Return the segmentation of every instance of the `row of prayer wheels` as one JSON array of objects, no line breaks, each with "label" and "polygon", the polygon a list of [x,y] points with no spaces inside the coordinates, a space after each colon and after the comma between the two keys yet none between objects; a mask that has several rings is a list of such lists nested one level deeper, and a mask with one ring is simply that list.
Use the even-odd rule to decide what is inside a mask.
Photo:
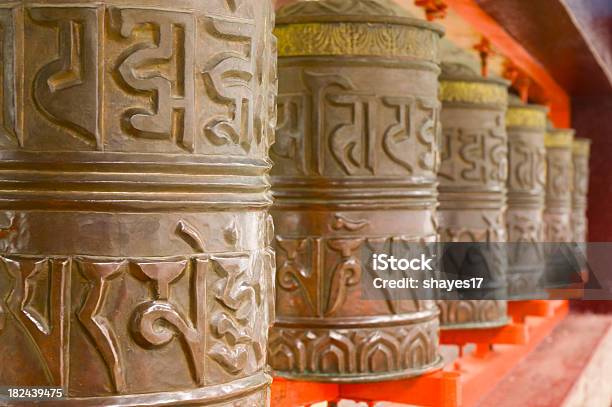
[{"label": "row of prayer wheels", "polygon": [[[526,104],[509,94],[507,81],[482,77],[468,65],[445,60],[439,49],[442,33],[438,26],[408,17],[402,10],[380,1],[326,1],[297,3],[278,9],[275,33],[278,38],[279,91],[276,142],[271,150],[277,274],[275,323],[270,332],[268,361],[277,374],[290,378],[338,382],[361,382],[413,376],[439,368],[440,361],[437,350],[439,329],[499,327],[508,323],[506,298],[521,298],[536,294],[540,280],[555,277],[555,270],[537,250],[510,250],[502,243],[585,242],[588,141],[573,138],[573,130],[550,128],[546,107]],[[481,299],[439,300],[417,298],[374,301],[363,295],[361,283],[374,272],[372,254],[407,255],[411,244],[434,242],[479,242],[491,248],[482,254],[487,273]]]},{"label": "row of prayer wheels", "polygon": [[[385,380],[422,374],[441,367],[438,345],[439,328],[496,326],[507,322],[505,300],[437,301],[421,299],[374,301],[361,298],[361,279],[372,271],[371,258],[376,252],[407,256],[411,245],[439,242],[585,241],[589,142],[573,138],[572,130],[547,129],[545,108],[508,101],[508,83],[483,77],[463,65],[439,63],[440,27],[410,17],[386,0],[344,0],[301,1],[279,9],[273,38],[274,11],[270,0],[179,0],[170,5],[164,0],[38,1],[15,0],[0,7],[1,76],[0,182],[0,387],[51,386],[65,390],[65,404],[82,406],[203,404],[220,407],[268,405],[270,380],[266,362],[280,375],[311,380],[346,382]],[[545,271],[533,261],[509,256],[502,249],[493,251],[487,290],[513,289],[517,296]]]}]

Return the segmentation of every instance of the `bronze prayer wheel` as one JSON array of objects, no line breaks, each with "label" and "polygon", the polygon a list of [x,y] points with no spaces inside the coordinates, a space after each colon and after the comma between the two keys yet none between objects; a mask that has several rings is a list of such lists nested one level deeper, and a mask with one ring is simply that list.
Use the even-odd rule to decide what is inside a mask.
[{"label": "bronze prayer wheel", "polygon": [[523,103],[516,97],[511,100],[506,117],[506,124],[508,135],[509,163],[508,190],[508,204],[506,216],[506,222],[508,242],[508,295],[510,299],[533,298],[541,294],[540,282],[544,272],[545,260],[541,244],[544,240],[544,224],[543,215],[546,189],[546,160],[545,137],[547,122],[547,107]]},{"label": "bronze prayer wheel", "polygon": [[131,0],[81,1],[6,1],[0,8],[2,113],[0,132],[0,246],[0,386],[50,386],[62,388],[66,397],[60,404],[84,406],[229,405],[268,406],[270,376],[266,372],[266,348],[273,284],[272,225],[266,210],[271,203],[267,174],[270,168],[268,153],[275,127],[275,60],[271,1]]},{"label": "bronze prayer wheel", "polygon": [[572,199],[572,227],[573,241],[581,245],[588,241],[588,224],[586,215],[588,198],[589,172],[589,161],[591,140],[584,138],[575,138],[573,142],[572,155],[574,171]]},{"label": "bronze prayer wheel", "polygon": [[549,129],[546,134],[545,139],[547,162],[546,204],[544,217],[545,221],[545,238],[547,242],[571,242],[573,237],[571,224],[573,177],[572,149],[574,136],[574,131],[570,129]]},{"label": "bronze prayer wheel", "polygon": [[278,10],[275,33],[279,41],[279,118],[275,144],[271,152],[274,162],[272,182],[275,201],[272,212],[275,221],[277,262],[276,317],[269,341],[269,363],[278,375],[309,380],[352,382],[380,380],[418,375],[439,367],[441,362],[438,352],[438,311],[433,300],[369,300],[361,298],[363,275],[372,272],[373,253],[393,253],[400,258],[405,245],[437,241],[435,220],[439,117],[437,47],[441,32],[436,26],[404,16],[387,1],[349,1],[323,0],[298,2]]},{"label": "bronze prayer wheel", "polygon": [[586,263],[587,259],[588,226],[587,211],[588,194],[589,176],[589,161],[591,140],[584,138],[575,138],[572,145],[573,176],[572,207],[571,221],[572,231],[572,239],[576,256],[577,263],[581,270],[581,280],[588,280]]},{"label": "bronze prayer wheel", "polygon": [[[507,324],[506,301],[499,299],[505,296],[507,260],[505,250],[499,243],[506,241],[504,214],[506,203],[506,184],[508,168],[505,116],[508,102],[507,85],[505,81],[482,77],[466,65],[455,63],[443,63],[440,81],[440,98],[442,102],[441,122],[443,130],[441,144],[441,167],[438,175],[440,205],[438,211],[439,234],[442,242],[470,242],[475,244],[465,250],[465,265],[472,261],[485,269],[482,289],[474,293],[477,299],[446,300],[439,303],[441,311],[440,322],[444,328],[482,328]],[[462,252],[452,248],[457,254]]]},{"label": "bronze prayer wheel", "polygon": [[547,251],[546,278],[547,287],[563,286],[570,282],[571,274],[571,248],[568,244],[573,241],[571,215],[572,211],[573,170],[572,151],[574,136],[574,130],[568,129],[549,129],[546,134],[545,141],[547,156],[547,170],[546,199],[544,216],[545,226],[545,239],[547,243],[561,243],[561,245],[548,245]]}]

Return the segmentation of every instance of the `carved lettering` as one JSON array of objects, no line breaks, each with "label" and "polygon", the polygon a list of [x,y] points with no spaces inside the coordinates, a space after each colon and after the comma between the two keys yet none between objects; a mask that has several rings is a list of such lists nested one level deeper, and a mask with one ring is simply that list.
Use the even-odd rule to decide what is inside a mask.
[{"label": "carved lettering", "polygon": [[137,343],[144,348],[150,348],[163,346],[169,343],[177,336],[182,340],[188,351],[188,359],[192,368],[193,380],[199,385],[204,385],[204,349],[203,330],[206,319],[203,302],[205,293],[204,276],[207,271],[205,265],[200,261],[196,261],[196,266],[192,273],[192,288],[193,308],[190,313],[191,319],[186,316],[170,301],[171,293],[171,285],[185,274],[188,260],[174,262],[133,262],[135,275],[143,281],[150,281],[153,287],[154,299],[140,304],[133,312],[130,326],[132,335]]},{"label": "carved lettering", "polygon": [[118,276],[125,270],[127,262],[95,263],[80,260],[79,264],[81,272],[87,280],[93,284],[78,315],[79,320],[91,337],[98,351],[109,369],[111,378],[116,391],[122,394],[127,390],[127,386],[118,337],[108,319],[101,314],[108,290],[108,285],[110,281]]},{"label": "carved lettering", "polygon": [[303,71],[303,80],[310,92],[311,99],[310,110],[312,116],[308,122],[312,124],[310,138],[311,145],[306,146],[307,160],[311,165],[311,170],[314,175],[322,175],[324,170],[324,160],[323,162],[325,143],[325,103],[327,99],[327,95],[330,89],[337,88],[344,90],[354,89],[354,86],[348,78],[340,75]]},{"label": "carved lettering", "polygon": [[[313,302],[313,298],[318,298],[316,284],[313,285],[311,279],[315,279],[320,271],[321,239],[291,239],[278,236],[276,238],[276,246],[278,251],[277,264],[277,279],[279,287],[289,292],[297,291],[302,296],[310,314],[314,316],[318,314],[318,306]],[[305,265],[303,259],[309,260]]]},{"label": "carved lettering", "polygon": [[272,146],[271,153],[272,157],[277,158],[286,159],[294,161],[296,169],[300,174],[305,175],[307,171],[305,141],[305,106],[308,102],[305,96],[297,95],[282,95],[278,97],[278,121],[276,129],[277,137],[276,143]]},{"label": "carved lettering", "polygon": [[253,55],[254,46],[252,38],[254,27],[253,25],[235,21],[212,18],[210,22],[211,29],[217,36],[230,39],[235,42],[244,44],[249,50],[245,53],[230,51],[220,53],[215,56],[204,73],[204,77],[213,96],[213,100],[219,104],[227,106],[228,114],[212,118],[205,126],[205,132],[209,140],[215,145],[233,144],[241,146],[244,151],[249,152],[254,136],[254,99],[253,94],[255,86],[254,82],[255,70]]},{"label": "carved lettering", "polygon": [[123,126],[127,132],[134,137],[149,139],[171,140],[182,148],[193,152],[195,147],[195,87],[193,75],[194,67],[195,40],[194,17],[190,14],[141,9],[115,8],[111,10],[112,23],[118,33],[125,39],[133,37],[137,31],[148,30],[152,39],[143,41],[125,51],[117,65],[117,69],[123,86],[134,93],[151,97],[148,106],[127,109],[123,115]]},{"label": "carved lettering", "polygon": [[333,157],[347,175],[354,175],[362,170],[374,174],[376,167],[376,102],[375,95],[335,94],[327,96],[333,105],[350,108],[351,114],[351,122],[337,126],[330,136],[329,140],[330,150]]},{"label": "carved lettering", "polygon": [[[0,262],[13,281],[13,287],[8,297],[8,310],[15,319],[35,349],[40,361],[49,385],[66,387],[68,378],[68,330],[65,321],[68,315],[68,304],[66,300],[66,295],[69,285],[70,260],[63,259],[17,260],[1,257]],[[43,304],[32,301],[37,290],[42,290]]]},{"label": "carved lettering", "polygon": [[237,375],[246,368],[250,354],[259,362],[263,357],[265,344],[260,343],[254,335],[256,321],[252,316],[258,309],[261,299],[261,289],[260,282],[256,280],[253,271],[250,267],[249,258],[245,257],[228,258],[212,257],[211,266],[218,277],[213,286],[213,290],[217,305],[213,309],[210,319],[210,325],[216,340],[208,351],[209,356],[231,375]]},{"label": "carved lettering", "polygon": [[356,239],[334,239],[328,241],[328,246],[333,250],[340,253],[341,258],[332,273],[331,282],[328,294],[328,300],[324,316],[330,316],[335,314],[345,303],[348,293],[349,288],[358,284],[361,280],[362,267],[358,256],[352,254],[361,247],[363,239],[360,238]]},{"label": "carved lettering", "polygon": [[413,167],[410,163],[407,153],[410,148],[410,140],[415,134],[415,126],[413,117],[415,113],[416,105],[414,98],[407,98],[387,97],[382,100],[387,105],[394,108],[397,112],[397,123],[389,127],[383,138],[383,147],[385,152],[391,160],[407,170],[409,174],[413,174]]},{"label": "carved lettering", "polygon": [[438,101],[434,101],[425,99],[418,99],[418,104],[422,110],[426,113],[426,118],[422,123],[417,134],[419,142],[425,147],[425,151],[419,154],[419,164],[424,170],[437,172],[439,164],[438,153],[438,141],[440,136],[441,128],[439,124],[440,105]]},{"label": "carved lettering", "polygon": [[100,94],[99,72],[100,58],[98,47],[100,40],[99,25],[100,9],[93,7],[34,7],[29,10],[30,18],[38,24],[53,28],[56,34],[58,58],[46,64],[37,72],[32,85],[35,105],[45,118],[56,125],[68,130],[71,135],[90,145],[101,148],[102,142],[99,102]]}]

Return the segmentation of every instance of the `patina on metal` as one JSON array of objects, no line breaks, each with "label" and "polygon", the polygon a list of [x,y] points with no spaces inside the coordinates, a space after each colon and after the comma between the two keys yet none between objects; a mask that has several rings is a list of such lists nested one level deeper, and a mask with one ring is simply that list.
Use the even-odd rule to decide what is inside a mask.
[{"label": "patina on metal", "polygon": [[549,243],[564,243],[560,245],[549,245],[547,256],[546,273],[546,287],[560,287],[565,286],[572,281],[573,266],[574,257],[575,253],[569,244],[573,241],[572,226],[572,196],[574,171],[572,157],[574,130],[568,129],[551,129],[546,132],[545,141],[547,160],[547,172],[546,195],[544,218],[545,224],[545,240]]},{"label": "patina on metal", "polygon": [[273,283],[272,222],[269,216],[268,151],[275,130],[275,52],[271,1],[132,0],[70,1],[43,0],[3,2],[0,8],[2,110],[0,132],[0,248],[0,386],[50,386],[63,388],[67,397],[60,405],[97,406],[109,405],[140,406],[202,404],[209,406],[268,406],[270,376],[264,372]]},{"label": "patina on metal", "polygon": [[513,95],[506,115],[506,124],[508,135],[509,163],[508,190],[508,206],[506,216],[508,247],[508,295],[509,299],[537,298],[543,295],[541,284],[545,267],[545,259],[543,249],[539,243],[544,242],[544,221],[543,216],[546,192],[546,151],[544,142],[547,124],[547,108],[539,105],[525,104],[517,97]]},{"label": "patina on metal", "polygon": [[440,81],[440,98],[442,102],[441,122],[443,130],[441,144],[441,167],[438,175],[440,205],[438,211],[439,234],[442,242],[477,242],[471,249],[455,252],[466,255],[465,260],[457,259],[467,265],[478,260],[479,267],[484,264],[484,273],[478,272],[484,279],[482,289],[473,291],[474,296],[482,300],[461,299],[438,302],[441,310],[440,322],[443,328],[483,328],[507,324],[507,302],[499,299],[505,297],[507,257],[504,248],[498,243],[506,241],[504,214],[506,206],[506,186],[508,167],[508,156],[505,118],[508,102],[507,83],[502,80],[482,77],[466,65],[458,63],[443,63]]},{"label": "patina on metal", "polygon": [[437,241],[435,215],[439,120],[437,46],[442,31],[434,25],[407,17],[386,1],[324,1],[302,1],[278,10],[275,32],[279,40],[279,119],[275,144],[271,152],[274,163],[272,182],[275,201],[272,212],[275,221],[277,264],[276,319],[269,342],[269,362],[278,375],[309,380],[345,382],[371,381],[418,375],[440,367],[441,360],[438,354],[438,311],[432,300],[400,300],[374,301],[361,299],[361,280],[364,273],[372,273],[372,254],[387,253],[402,257],[410,244]]}]

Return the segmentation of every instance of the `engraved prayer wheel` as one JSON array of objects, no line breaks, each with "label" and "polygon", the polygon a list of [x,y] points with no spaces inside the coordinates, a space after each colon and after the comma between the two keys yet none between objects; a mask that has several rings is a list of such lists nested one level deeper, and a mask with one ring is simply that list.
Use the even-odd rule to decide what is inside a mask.
[{"label": "engraved prayer wheel", "polygon": [[572,145],[573,176],[572,207],[571,222],[574,247],[577,261],[582,273],[581,280],[588,280],[588,269],[586,268],[587,254],[588,228],[587,209],[589,177],[589,161],[591,140],[584,138],[575,138]]},{"label": "engraved prayer wheel", "polygon": [[458,278],[471,277],[472,267],[483,281],[481,289],[470,291],[474,299],[443,300],[439,302],[441,325],[446,328],[481,328],[504,325],[507,321],[505,296],[507,259],[505,249],[498,243],[506,241],[504,214],[506,203],[506,184],[508,168],[505,118],[508,102],[507,85],[505,81],[482,77],[466,65],[455,63],[443,63],[440,87],[442,133],[441,148],[441,167],[438,175],[439,183],[439,198],[438,219],[441,242],[472,242],[461,251],[449,245],[454,257],[461,255],[456,261],[466,266],[458,271],[469,273]]},{"label": "engraved prayer wheel", "polygon": [[270,376],[265,373],[274,265],[271,248],[272,224],[266,209],[271,203],[267,174],[270,168],[268,153],[275,127],[275,50],[271,1],[132,0],[70,1],[41,0],[5,2],[0,9],[2,111],[0,131],[0,248],[0,386],[50,386],[62,388],[67,396],[62,405],[94,406],[113,405],[154,405],[268,406]]},{"label": "engraved prayer wheel", "polygon": [[545,239],[547,243],[563,243],[567,245],[551,245],[547,248],[546,281],[547,287],[563,286],[570,282],[572,253],[569,243],[573,241],[571,213],[572,214],[573,169],[572,154],[574,135],[574,130],[568,129],[549,129],[546,134],[545,141],[547,160],[547,172],[546,195],[544,218],[545,224]]},{"label": "engraved prayer wheel", "polygon": [[587,209],[589,177],[589,160],[591,140],[584,138],[575,138],[573,142],[572,157],[573,161],[574,173],[572,199],[572,227],[573,241],[585,248],[583,244],[588,241],[588,225],[586,213]]},{"label": "engraved prayer wheel", "polygon": [[522,103],[518,97],[511,99],[506,117],[506,124],[508,135],[509,165],[508,188],[508,205],[506,215],[506,223],[508,244],[508,295],[510,299],[534,298],[542,294],[540,284],[545,268],[545,259],[541,244],[544,240],[544,222],[543,217],[546,189],[546,160],[545,137],[547,122],[547,107]]},{"label": "engraved prayer wheel", "polygon": [[547,158],[547,171],[545,219],[545,238],[547,242],[572,242],[572,236],[571,217],[572,201],[573,175],[572,149],[574,137],[574,131],[570,129],[548,129],[545,138],[545,142]]},{"label": "engraved prayer wheel", "polygon": [[385,253],[401,257],[406,245],[435,241],[436,173],[438,156],[437,137],[439,117],[437,47],[441,32],[436,26],[404,16],[387,1],[302,1],[278,10],[275,33],[279,42],[279,117],[275,144],[271,152],[273,160],[272,183],[275,200],[272,211],[276,233],[277,278],[276,283],[276,320],[270,334],[269,363],[278,375],[309,380],[352,382],[380,380],[418,375],[439,367],[441,361],[438,354],[438,312],[432,300],[370,300],[361,298],[362,281],[367,273],[373,273],[372,254]]}]

